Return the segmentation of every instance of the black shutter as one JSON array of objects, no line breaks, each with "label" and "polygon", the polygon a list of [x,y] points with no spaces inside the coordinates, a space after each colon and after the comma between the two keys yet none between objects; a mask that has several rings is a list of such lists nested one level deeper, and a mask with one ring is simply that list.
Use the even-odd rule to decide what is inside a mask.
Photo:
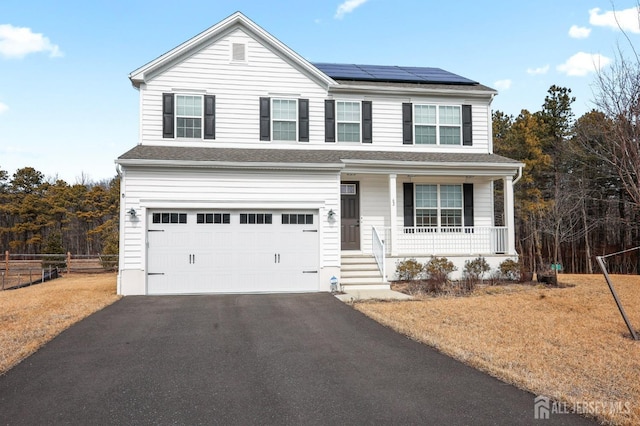
[{"label": "black shutter", "polygon": [[404,227],[414,227],[414,198],[413,183],[403,183],[403,196],[404,218]]},{"label": "black shutter", "polygon": [[463,186],[463,195],[464,217],[464,227],[474,227],[474,188],[473,184],[469,183],[465,183]]},{"label": "black shutter", "polygon": [[298,137],[300,142],[309,142],[309,99],[298,99],[298,119],[299,133]]},{"label": "black shutter", "polygon": [[372,143],[372,101],[362,101],[362,143]]},{"label": "black shutter", "polygon": [[170,93],[163,93],[163,138],[174,138],[174,94]]},{"label": "black shutter", "polygon": [[413,110],[412,103],[402,103],[402,114],[403,136],[403,144],[413,144],[413,124],[412,120]]},{"label": "black shutter", "polygon": [[204,139],[215,139],[215,95],[204,95]]},{"label": "black shutter", "polygon": [[463,137],[463,146],[473,146],[472,135],[472,116],[471,105],[462,105],[462,115]]},{"label": "black shutter", "polygon": [[325,142],[336,142],[335,134],[336,130],[335,127],[335,100],[325,100]]},{"label": "black shutter", "polygon": [[260,97],[260,141],[270,141],[270,98],[266,97]]}]

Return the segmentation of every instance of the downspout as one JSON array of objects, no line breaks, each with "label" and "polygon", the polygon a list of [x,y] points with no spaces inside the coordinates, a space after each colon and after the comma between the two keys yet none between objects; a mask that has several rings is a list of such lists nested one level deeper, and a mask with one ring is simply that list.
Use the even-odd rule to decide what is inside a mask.
[{"label": "downspout", "polygon": [[519,166],[518,170],[518,174],[516,178],[512,181],[512,185],[515,185],[522,177],[522,173],[523,167],[521,166]]}]

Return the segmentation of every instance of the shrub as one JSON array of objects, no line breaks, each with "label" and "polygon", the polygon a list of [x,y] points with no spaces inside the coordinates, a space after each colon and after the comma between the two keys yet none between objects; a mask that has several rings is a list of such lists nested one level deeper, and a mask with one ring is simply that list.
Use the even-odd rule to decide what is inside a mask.
[{"label": "shrub", "polygon": [[424,267],[425,272],[427,276],[428,290],[432,292],[441,292],[449,282],[449,274],[458,269],[445,257],[432,257],[426,264]]},{"label": "shrub", "polygon": [[396,263],[396,272],[398,279],[402,281],[406,281],[415,280],[419,278],[423,272],[424,265],[416,260],[415,257],[411,259],[407,259]]},{"label": "shrub", "polygon": [[484,274],[491,269],[484,257],[481,256],[471,261],[467,260],[465,263],[463,274],[463,278],[460,287],[463,293],[469,292],[473,291],[478,282],[483,279]]},{"label": "shrub", "polygon": [[469,278],[475,281],[481,280],[486,272],[490,271],[490,267],[485,258],[481,256],[471,261],[465,261],[464,276]]},{"label": "shrub", "polygon": [[503,278],[512,281],[520,281],[520,275],[521,265],[517,262],[512,259],[507,259],[499,264],[499,269],[500,273]]}]

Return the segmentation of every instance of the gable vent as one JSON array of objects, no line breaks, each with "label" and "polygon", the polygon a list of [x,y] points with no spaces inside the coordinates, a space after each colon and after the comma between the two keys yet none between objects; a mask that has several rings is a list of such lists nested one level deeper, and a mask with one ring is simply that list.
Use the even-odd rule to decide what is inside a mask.
[{"label": "gable vent", "polygon": [[246,45],[243,43],[232,43],[232,61],[242,61],[242,62],[246,61]]}]

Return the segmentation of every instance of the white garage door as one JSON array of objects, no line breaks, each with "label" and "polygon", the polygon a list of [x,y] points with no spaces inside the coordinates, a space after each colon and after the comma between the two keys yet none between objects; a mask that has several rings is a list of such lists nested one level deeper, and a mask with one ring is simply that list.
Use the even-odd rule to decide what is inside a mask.
[{"label": "white garage door", "polygon": [[242,292],[291,292],[318,291],[319,242],[318,235],[318,211],[210,211],[206,210],[190,211],[161,210],[149,212],[147,238],[147,294],[160,294],[237,293]]}]

